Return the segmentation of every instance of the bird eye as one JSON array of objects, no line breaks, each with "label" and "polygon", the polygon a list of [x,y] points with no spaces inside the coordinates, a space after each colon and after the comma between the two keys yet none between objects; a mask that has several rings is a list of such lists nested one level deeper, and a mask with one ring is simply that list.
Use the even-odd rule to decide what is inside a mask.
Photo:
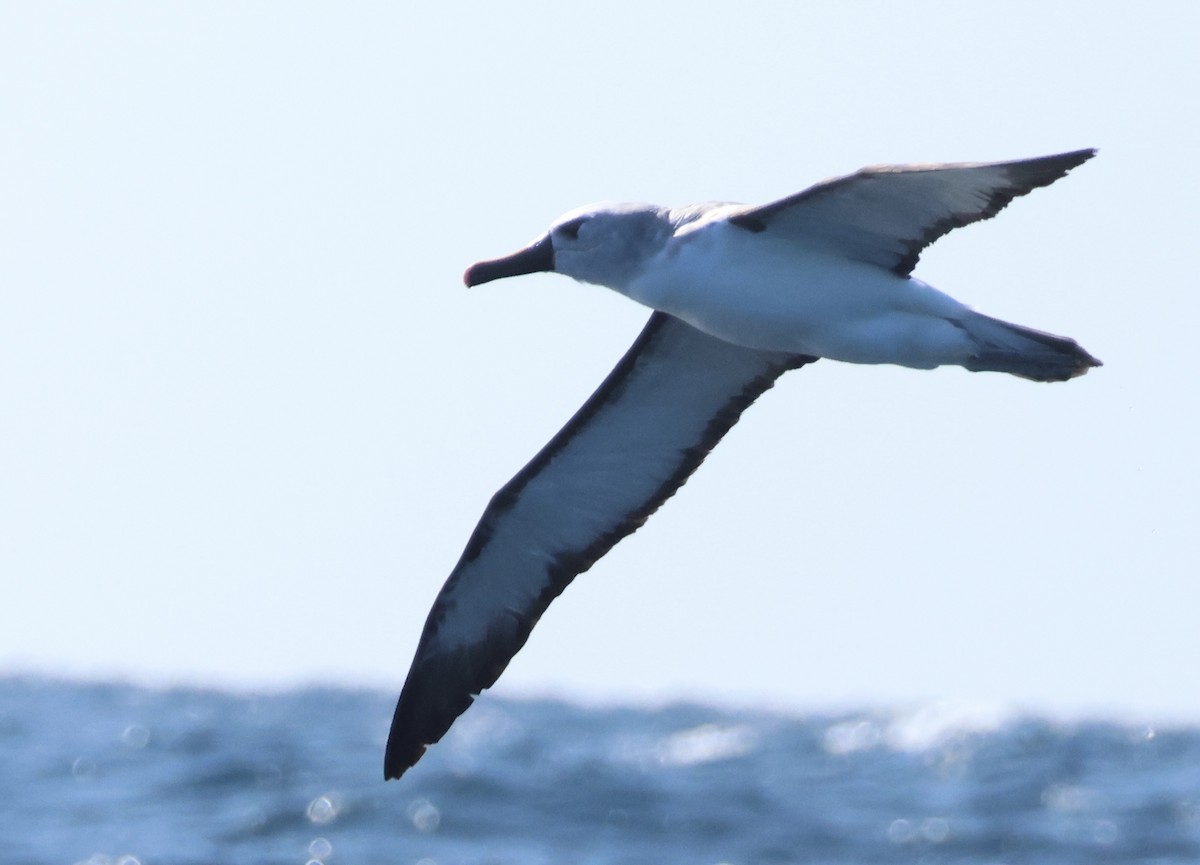
[{"label": "bird eye", "polygon": [[561,225],[558,229],[559,233],[572,240],[578,239],[578,235],[580,228],[586,221],[586,217],[581,217],[569,221]]}]

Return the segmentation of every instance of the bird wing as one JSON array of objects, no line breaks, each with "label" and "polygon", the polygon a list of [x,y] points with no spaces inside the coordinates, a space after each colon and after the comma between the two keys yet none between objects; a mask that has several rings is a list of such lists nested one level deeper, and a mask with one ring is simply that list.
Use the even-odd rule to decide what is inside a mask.
[{"label": "bird wing", "polygon": [[653,314],[641,334],[603,383],[560,432],[492,498],[459,561],[437,597],[425,625],[392,722],[385,759],[385,778],[396,778],[417,762],[429,745],[438,741],[479,692],[492,685],[527,639],[538,618],[576,575],[586,570],[624,537],[634,531],[688,478],[749,405],[783,373],[816,359],[811,357],[747,349],[715,339],[662,312]]},{"label": "bird wing", "polygon": [[776,233],[802,243],[817,243],[850,258],[884,267],[903,277],[912,273],[922,249],[953,229],[994,216],[1013,199],[1055,181],[1096,154],[1090,149],[1050,156],[1009,162],[864,167],[858,173],[821,182],[797,194],[766,205],[746,207],[728,218],[731,223],[751,231]]}]

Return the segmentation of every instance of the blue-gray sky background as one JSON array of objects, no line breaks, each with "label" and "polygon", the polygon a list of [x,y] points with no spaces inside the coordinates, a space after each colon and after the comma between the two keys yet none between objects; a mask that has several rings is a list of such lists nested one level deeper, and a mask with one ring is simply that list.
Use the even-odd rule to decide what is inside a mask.
[{"label": "blue-gray sky background", "polygon": [[1085,3],[742,4],[12,4],[0,5],[0,571],[4,592],[0,670],[269,687],[311,681],[400,687],[428,608],[491,494],[561,426],[628,347],[648,313],[605,290],[546,275],[464,290],[460,272],[473,260],[513,251],[565,210],[596,199],[768,201],[869,163],[1013,159],[1096,145],[1100,157],[987,222],[947,236],[924,255],[916,275],[990,314],[1077,338],[1107,366],[1067,385],[1037,385],[1003,376],[820,364],[787,376],[755,406],[675,499],[554,604],[498,687],[504,693],[647,700],[684,696],[805,708],[957,698],[1044,710],[1200,718],[1196,380],[1197,6],[1180,2],[1107,8]]}]

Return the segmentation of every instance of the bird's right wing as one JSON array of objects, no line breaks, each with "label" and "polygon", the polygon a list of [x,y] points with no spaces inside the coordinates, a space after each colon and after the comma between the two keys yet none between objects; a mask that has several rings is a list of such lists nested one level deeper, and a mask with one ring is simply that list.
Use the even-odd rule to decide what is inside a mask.
[{"label": "bird's right wing", "polygon": [[1091,158],[1096,152],[1091,149],[1011,162],[878,166],[820,183],[794,195],[766,205],[741,207],[727,217],[731,224],[756,232],[764,232],[799,242],[815,242],[845,257],[881,266],[901,276],[909,276],[924,248],[953,229],[991,217],[1017,197],[1062,178],[1071,169]]},{"label": "bird's right wing", "polygon": [[430,611],[393,719],[385,760],[385,778],[397,778],[418,760],[430,744],[437,742],[481,690],[491,686],[524,643],[542,613],[573,579],[644,522],[688,478],[749,405],[783,373],[816,358],[748,349],[715,339],[659,311],[598,390],[541,452],[494,496]]}]

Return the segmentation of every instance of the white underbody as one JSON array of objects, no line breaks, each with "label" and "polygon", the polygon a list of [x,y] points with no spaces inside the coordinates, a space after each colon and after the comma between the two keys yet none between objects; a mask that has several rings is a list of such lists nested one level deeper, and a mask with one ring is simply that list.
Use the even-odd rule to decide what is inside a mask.
[{"label": "white underbody", "polygon": [[744,347],[812,355],[856,363],[888,363],[923,369],[964,362],[979,346],[959,323],[977,316],[968,307],[919,280],[898,276],[878,266],[857,262],[789,240],[782,240],[719,222],[676,238],[650,259],[627,284],[608,286],[643,304],[668,313],[709,334]]}]

